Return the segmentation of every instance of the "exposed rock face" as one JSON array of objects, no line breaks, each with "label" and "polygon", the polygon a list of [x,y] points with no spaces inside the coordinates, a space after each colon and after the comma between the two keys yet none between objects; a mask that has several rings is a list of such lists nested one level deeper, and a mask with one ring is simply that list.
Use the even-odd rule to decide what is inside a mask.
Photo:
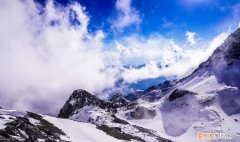
[{"label": "exposed rock face", "polygon": [[233,33],[232,33],[220,47],[215,51],[214,52],[212,57],[214,57],[214,54],[218,54],[219,56],[219,53],[222,53],[223,56],[218,57],[220,58],[224,57],[222,58],[228,59],[228,61],[239,60],[240,58],[240,29],[238,29]]},{"label": "exposed rock face", "polygon": [[107,111],[111,111],[115,112],[117,107],[120,107],[117,105],[113,104],[113,103],[102,100],[84,90],[82,90],[80,89],[73,92],[70,96],[70,97],[64,105],[62,109],[61,109],[59,114],[58,117],[65,118],[69,118],[74,111],[82,108],[86,106],[90,106],[92,105],[97,106],[102,109],[106,109]]},{"label": "exposed rock face", "polygon": [[117,94],[113,96],[109,101],[118,107],[121,107],[126,106],[130,104],[130,101],[125,98],[120,94]]},{"label": "exposed rock face", "polygon": [[195,94],[190,92],[190,91],[185,90],[181,90],[175,89],[177,90],[174,90],[171,94],[168,99],[169,101],[173,101],[174,100],[182,97],[188,94]]},{"label": "exposed rock face", "polygon": [[18,142],[22,141],[31,142],[36,142],[40,140],[44,141],[53,142],[61,141],[62,142],[67,142],[64,140],[62,140],[60,136],[65,136],[65,133],[60,129],[56,127],[51,123],[47,121],[40,115],[34,113],[26,112],[28,113],[24,116],[15,117],[13,116],[9,118],[3,118],[5,117],[0,118],[0,119],[4,120],[7,119],[11,119],[11,121],[10,121],[5,124],[5,128],[0,130],[0,141],[9,142]]},{"label": "exposed rock face", "polygon": [[133,140],[141,142],[145,142],[145,140],[144,140],[139,137],[125,133],[120,129],[122,128],[116,127],[110,127],[106,125],[99,125],[101,126],[97,126],[97,128],[116,138],[122,140],[129,141]]}]

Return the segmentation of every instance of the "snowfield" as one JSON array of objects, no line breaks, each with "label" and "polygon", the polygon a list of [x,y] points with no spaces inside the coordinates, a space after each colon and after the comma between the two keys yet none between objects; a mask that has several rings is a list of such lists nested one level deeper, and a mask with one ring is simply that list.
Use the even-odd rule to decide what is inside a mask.
[{"label": "snowfield", "polygon": [[64,119],[47,116],[44,116],[44,120],[45,119],[52,123],[56,126],[64,131],[67,135],[67,137],[63,137],[61,138],[68,141],[77,142],[123,142],[108,135],[104,132],[100,130],[96,129],[96,126],[92,124],[80,122],[75,121],[71,120]]}]

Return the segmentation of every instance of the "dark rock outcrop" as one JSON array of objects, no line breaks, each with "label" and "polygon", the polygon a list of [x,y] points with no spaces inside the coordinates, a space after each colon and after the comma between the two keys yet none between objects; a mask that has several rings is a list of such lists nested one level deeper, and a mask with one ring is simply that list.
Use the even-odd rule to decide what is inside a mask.
[{"label": "dark rock outcrop", "polygon": [[[28,112],[26,116],[22,117],[12,117],[12,121],[8,122],[5,124],[5,128],[0,130],[0,141],[5,142],[18,142],[22,141],[29,142],[35,142],[39,141],[39,139],[43,140],[47,142],[55,142],[59,141],[64,142],[68,142],[66,141],[61,139],[60,135],[66,136],[65,135],[65,133],[60,129],[56,127],[51,123],[46,120],[40,115],[34,113]],[[38,124],[34,124],[29,120],[30,118],[36,120],[34,121],[38,121]]]},{"label": "dark rock outcrop", "polygon": [[168,99],[169,101],[173,101],[174,100],[182,97],[188,94],[195,94],[191,92],[186,90],[181,90],[177,89],[175,90],[171,93],[171,94]]},{"label": "dark rock outcrop", "polygon": [[130,104],[130,101],[123,97],[122,94],[117,94],[113,96],[112,96],[109,101],[112,103],[117,107],[121,107],[126,106]]},{"label": "dark rock outcrop", "polygon": [[81,89],[73,92],[70,96],[70,97],[64,105],[62,109],[61,109],[59,114],[58,117],[63,118],[67,118],[72,115],[74,111],[82,108],[85,106],[87,106],[94,105],[99,107],[100,108],[104,109],[108,111],[116,112],[116,110],[119,106],[107,101],[102,100],[93,95],[86,91]]},{"label": "dark rock outcrop", "polygon": [[130,141],[133,140],[141,142],[145,142],[145,140],[144,140],[139,137],[135,136],[122,132],[121,128],[117,127],[110,127],[106,125],[100,125],[96,127],[98,128],[96,129],[99,129],[103,131],[109,135],[118,139],[126,141]]}]

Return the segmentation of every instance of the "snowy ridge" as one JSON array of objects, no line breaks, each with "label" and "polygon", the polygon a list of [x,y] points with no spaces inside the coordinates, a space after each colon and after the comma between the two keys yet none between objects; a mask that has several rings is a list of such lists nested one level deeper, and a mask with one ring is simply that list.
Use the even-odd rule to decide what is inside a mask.
[{"label": "snowy ridge", "polygon": [[104,132],[100,130],[96,129],[96,126],[88,123],[83,123],[69,120],[65,119],[58,118],[47,116],[45,116],[44,119],[45,119],[52,123],[59,128],[63,130],[68,135],[63,137],[61,137],[65,140],[75,142],[81,142],[79,141],[88,142],[111,142],[115,141],[117,142],[121,142],[121,140],[116,139],[108,135]]},{"label": "snowy ridge", "polygon": [[[139,106],[137,102],[132,102],[128,101],[120,96],[116,96],[108,101],[101,100],[98,98],[83,90],[78,90],[73,92],[73,93],[69,98],[60,112],[59,116],[64,116],[60,113],[65,112],[71,112],[67,118],[74,121],[91,123],[97,126],[97,128],[118,139],[128,141],[143,141],[160,142],[158,141],[166,142],[170,142],[170,140],[165,139],[155,132],[155,131],[134,125],[129,124],[126,120],[119,119],[115,113],[127,110],[131,110],[135,111],[136,108],[140,111],[145,108]],[[143,117],[139,114],[135,116]],[[82,102],[80,104],[75,102]],[[75,103],[68,103],[73,102]],[[102,103],[95,103],[100,102]]]},{"label": "snowy ridge", "polygon": [[[11,110],[0,109],[0,141],[38,141],[38,142],[42,141],[46,141],[77,142],[83,141],[86,142],[92,142],[96,141],[101,142],[110,142],[114,141],[119,142],[122,140],[118,140],[108,135],[104,132],[96,128],[96,126],[88,123],[77,122],[75,121],[63,119],[58,118],[44,115],[40,115],[28,112],[21,111]],[[16,129],[13,129],[12,126],[16,126]]]}]

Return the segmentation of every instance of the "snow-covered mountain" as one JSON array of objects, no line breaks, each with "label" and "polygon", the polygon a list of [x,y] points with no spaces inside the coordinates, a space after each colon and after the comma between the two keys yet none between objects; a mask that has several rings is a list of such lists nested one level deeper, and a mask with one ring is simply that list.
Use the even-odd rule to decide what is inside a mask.
[{"label": "snow-covered mountain", "polygon": [[[167,81],[156,86],[152,86],[139,94],[132,94],[128,96],[117,94],[108,100],[102,100],[84,90],[77,90],[72,93],[60,111],[58,117],[52,117],[44,115],[27,112],[0,109],[0,141],[53,141],[94,142],[105,141],[103,142],[126,141],[167,142],[174,141],[185,142],[210,141],[239,142],[240,138],[240,41],[240,29],[231,34],[221,46],[217,48],[209,59],[201,64],[192,74],[179,80]],[[196,139],[197,133],[207,133],[228,134],[230,139]]]},{"label": "snow-covered mountain", "polygon": [[[156,131],[135,125],[133,125],[126,120],[121,119],[116,115],[120,112],[124,112],[129,111],[125,114],[129,116],[127,118],[136,119],[142,119],[153,118],[155,115],[155,110],[151,110],[144,107],[140,107],[137,101],[129,101],[119,94],[115,96],[108,101],[104,101],[89,93],[84,90],[75,90],[71,95],[63,107],[60,111],[58,117],[62,118],[66,118],[72,120],[80,122],[90,123],[96,125],[98,129],[102,130],[107,134],[117,139],[125,141],[132,141],[130,140],[139,141],[144,141],[159,142],[157,141],[166,142],[170,142],[170,140],[165,139],[160,136]],[[149,117],[151,113],[152,117]]]},{"label": "snow-covered mountain", "polygon": [[0,141],[3,142],[68,142],[72,141],[77,142],[92,142],[94,141],[99,142],[114,141],[118,142],[119,140],[107,135],[102,131],[96,128],[96,126],[86,123],[77,122],[65,119],[58,118],[34,113],[21,111],[11,110],[0,109]]}]

